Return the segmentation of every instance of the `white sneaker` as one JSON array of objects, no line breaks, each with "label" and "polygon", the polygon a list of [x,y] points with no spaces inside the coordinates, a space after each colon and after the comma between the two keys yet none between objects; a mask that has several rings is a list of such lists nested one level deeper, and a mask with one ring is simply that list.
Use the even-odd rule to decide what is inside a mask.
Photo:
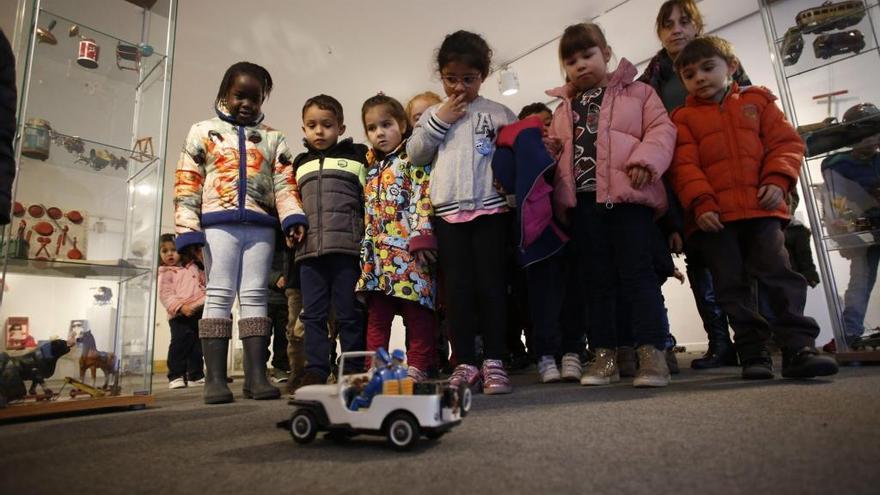
[{"label": "white sneaker", "polygon": [[204,377],[197,380],[187,382],[188,386],[203,386],[205,383],[205,379]]},{"label": "white sneaker", "polygon": [[179,377],[169,382],[169,389],[177,389],[186,388],[187,384],[184,378],[183,377]]},{"label": "white sneaker", "polygon": [[541,377],[542,383],[548,383],[557,382],[561,379],[560,373],[556,365],[555,358],[549,355],[541,357],[538,363],[538,371]]},{"label": "white sneaker", "polygon": [[575,353],[568,353],[563,356],[561,364],[561,376],[562,380],[567,381],[576,382],[580,381],[583,371],[579,356]]}]

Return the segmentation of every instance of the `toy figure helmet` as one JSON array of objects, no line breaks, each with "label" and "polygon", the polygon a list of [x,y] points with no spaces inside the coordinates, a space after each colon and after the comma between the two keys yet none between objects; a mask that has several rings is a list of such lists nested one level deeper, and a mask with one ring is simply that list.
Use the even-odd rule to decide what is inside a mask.
[{"label": "toy figure helmet", "polygon": [[873,103],[861,103],[848,108],[843,116],[843,123],[849,123],[873,116],[876,116],[880,115],[880,110]]},{"label": "toy figure helmet", "polygon": [[378,347],[375,352],[375,359],[378,359],[382,364],[387,365],[391,362],[391,357],[387,351],[382,347]]},{"label": "toy figure helmet", "polygon": [[405,352],[400,349],[396,349],[392,352],[391,356],[392,358],[397,360],[401,362],[405,361]]}]

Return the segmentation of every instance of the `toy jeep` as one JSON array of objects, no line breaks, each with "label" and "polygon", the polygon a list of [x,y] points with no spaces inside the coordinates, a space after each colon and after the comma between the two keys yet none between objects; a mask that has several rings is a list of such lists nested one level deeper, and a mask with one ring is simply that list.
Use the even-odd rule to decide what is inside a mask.
[{"label": "toy jeep", "polygon": [[804,46],[803,37],[800,31],[797,27],[792,27],[787,30],[784,36],[782,47],[782,60],[784,66],[790,66],[796,64],[800,57]]},{"label": "toy jeep", "polygon": [[826,59],[836,55],[844,54],[850,52],[859,53],[866,45],[863,34],[858,30],[852,30],[848,31],[821,35],[816,38],[813,43],[814,53],[817,58]]},{"label": "toy jeep", "polygon": [[289,430],[295,442],[303,444],[310,443],[319,431],[327,432],[327,437],[336,440],[343,440],[359,434],[384,435],[391,446],[397,450],[408,450],[414,446],[422,435],[430,439],[437,439],[461,422],[461,418],[467,415],[471,404],[471,391],[465,386],[450,388],[445,381],[414,383],[411,378],[385,380],[382,393],[375,395],[368,407],[353,411],[350,407],[352,400],[359,394],[359,386],[369,380],[378,371],[374,368],[367,373],[345,375],[345,361],[373,356],[375,352],[348,352],[342,353],[337,384],[328,385],[310,385],[299,388],[288,404],[295,407],[290,419],[278,423],[277,427]]}]

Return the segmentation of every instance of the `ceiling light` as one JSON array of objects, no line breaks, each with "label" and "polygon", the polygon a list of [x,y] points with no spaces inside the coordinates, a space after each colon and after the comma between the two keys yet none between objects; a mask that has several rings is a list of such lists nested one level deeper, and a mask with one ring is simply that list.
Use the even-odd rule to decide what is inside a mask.
[{"label": "ceiling light", "polygon": [[502,95],[509,96],[516,94],[519,90],[519,85],[518,78],[515,71],[511,70],[509,67],[505,67],[500,73],[499,82],[499,88]]}]

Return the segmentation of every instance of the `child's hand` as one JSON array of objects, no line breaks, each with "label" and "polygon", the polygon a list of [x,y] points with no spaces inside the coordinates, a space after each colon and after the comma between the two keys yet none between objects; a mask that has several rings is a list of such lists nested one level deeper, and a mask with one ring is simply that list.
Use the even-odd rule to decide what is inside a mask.
[{"label": "child's hand", "polygon": [[783,198],[784,194],[782,189],[778,186],[772,184],[768,184],[761,187],[758,192],[759,206],[766,210],[771,210],[776,209]]},{"label": "child's hand", "polygon": [[188,317],[193,315],[194,309],[191,305],[187,304],[183,304],[180,308],[179,312]]},{"label": "child's hand", "polygon": [[280,289],[284,289],[286,284],[286,281],[284,276],[283,275],[277,280],[276,285],[276,287]]},{"label": "child's hand", "polygon": [[422,266],[426,266],[435,263],[437,259],[437,254],[436,250],[428,249],[423,249],[415,252],[415,257],[418,265]]},{"label": "child's hand", "polygon": [[544,144],[549,153],[555,157],[560,153],[563,145],[561,139],[553,137],[546,136],[542,139]]},{"label": "child's hand", "polygon": [[305,238],[305,227],[301,224],[297,224],[290,228],[285,240],[288,248],[292,248],[301,243]]},{"label": "child's hand", "polygon": [[683,273],[676,267],[675,269],[674,267],[673,277],[678,280],[683,285],[685,281],[685,277]]},{"label": "child's hand", "polygon": [[464,93],[450,97],[443,105],[441,105],[436,114],[439,119],[448,124],[452,124],[459,120],[466,114],[467,106]]},{"label": "child's hand", "polygon": [[698,226],[702,231],[709,232],[720,232],[724,227],[720,220],[719,213],[710,211],[703,214],[697,219]]},{"label": "child's hand", "polygon": [[650,170],[642,165],[635,164],[629,166],[627,173],[631,181],[632,185],[635,189],[640,189],[649,183],[652,177],[652,174]]}]

